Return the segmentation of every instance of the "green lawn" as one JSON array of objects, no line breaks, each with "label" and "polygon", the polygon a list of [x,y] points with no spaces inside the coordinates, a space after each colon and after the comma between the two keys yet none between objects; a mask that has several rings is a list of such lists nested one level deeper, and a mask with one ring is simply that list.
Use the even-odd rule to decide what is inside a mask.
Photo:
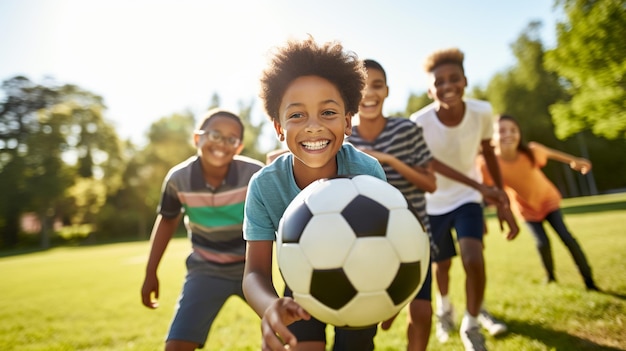
[{"label": "green lawn", "polygon": [[[147,241],[87,247],[56,248],[43,252],[15,255],[4,252],[0,261],[0,350],[161,350],[163,340],[184,275],[184,260],[189,249],[187,239],[179,238],[172,241],[160,268],[161,291],[160,308],[152,311],[141,305],[139,292],[149,245]],[[626,235],[626,194],[617,194],[564,200],[565,220],[587,254],[603,293],[587,292],[569,255],[562,244],[552,235],[558,284],[544,285],[542,269],[531,238],[524,226],[519,237],[509,243],[502,237],[492,216],[488,216],[490,234],[485,238],[488,279],[486,301],[491,312],[509,325],[509,332],[501,338],[486,338],[491,350],[626,350]],[[224,308],[210,334],[206,350],[260,350],[259,318],[239,299],[230,299]],[[402,350],[405,346],[405,316],[404,311],[389,331],[380,331],[376,338],[377,350]],[[458,313],[458,322],[464,305],[463,276],[459,260],[453,263],[451,297]],[[455,336],[444,346],[431,337],[429,350],[462,350],[459,337]]]}]

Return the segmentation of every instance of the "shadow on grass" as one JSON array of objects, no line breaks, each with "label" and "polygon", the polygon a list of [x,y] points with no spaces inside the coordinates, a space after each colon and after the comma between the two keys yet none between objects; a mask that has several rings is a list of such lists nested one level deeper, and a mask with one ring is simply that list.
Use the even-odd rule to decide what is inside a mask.
[{"label": "shadow on grass", "polygon": [[[82,239],[63,240],[58,238],[54,239],[48,248],[42,248],[36,244],[26,245],[23,244],[17,247],[0,249],[0,258],[39,253],[58,248],[83,247],[101,246],[113,244],[139,242],[149,242],[150,238],[147,236],[143,238],[139,238],[135,236],[131,237],[108,238],[100,239],[91,235],[86,238]],[[184,230],[178,229],[173,236],[173,238],[186,238],[188,234]]]},{"label": "shadow on grass", "polygon": [[566,332],[549,329],[541,325],[518,321],[506,320],[509,332],[500,338],[504,339],[513,334],[516,334],[540,341],[543,344],[547,346],[547,349],[554,350],[601,351],[623,351],[623,349],[598,344],[592,341],[570,334]]},{"label": "shadow on grass", "polygon": [[626,295],[616,292],[601,290],[603,291],[597,293],[608,295],[616,298],[622,300],[626,300]]},{"label": "shadow on grass", "polygon": [[[573,214],[579,214],[600,212],[611,211],[615,211],[626,210],[626,201],[622,201],[620,202],[598,203],[597,204],[579,205],[566,207],[562,207],[561,210],[564,215]],[[485,217],[490,218],[495,218],[496,216],[495,209],[491,206],[486,208],[485,213]]]},{"label": "shadow on grass", "polygon": [[561,209],[564,214],[576,214],[598,212],[610,211],[621,210],[626,210],[626,201],[621,202],[602,203],[596,204],[582,205],[567,207]]}]

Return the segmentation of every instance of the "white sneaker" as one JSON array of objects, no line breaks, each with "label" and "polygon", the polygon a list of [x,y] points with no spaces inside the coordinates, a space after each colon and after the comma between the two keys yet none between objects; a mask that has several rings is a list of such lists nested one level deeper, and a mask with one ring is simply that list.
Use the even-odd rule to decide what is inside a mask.
[{"label": "white sneaker", "polygon": [[476,326],[464,331],[460,332],[461,339],[466,351],[487,351],[485,343],[485,339],[480,330],[480,327]]},{"label": "white sneaker", "polygon": [[490,313],[483,309],[481,309],[477,318],[478,321],[482,327],[488,331],[490,335],[495,336],[505,333],[507,330],[507,326],[501,321],[492,316]]},{"label": "white sneaker", "polygon": [[442,343],[449,341],[450,333],[455,330],[454,321],[454,311],[452,306],[450,306],[450,310],[436,315],[437,319],[436,324],[436,336],[438,340]]}]

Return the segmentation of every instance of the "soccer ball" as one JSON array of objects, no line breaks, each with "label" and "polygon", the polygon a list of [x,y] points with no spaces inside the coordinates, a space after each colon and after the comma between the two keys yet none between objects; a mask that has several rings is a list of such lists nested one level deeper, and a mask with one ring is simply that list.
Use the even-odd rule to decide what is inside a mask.
[{"label": "soccer ball", "polygon": [[288,206],[279,223],[277,235],[277,260],[280,272],[286,284],[293,292],[294,299],[309,313],[322,322],[341,327],[364,327],[376,324],[393,316],[415,297],[424,281],[430,261],[429,240],[420,222],[405,198],[399,190],[381,179],[366,174],[349,177],[340,177],[315,181],[300,192]]}]

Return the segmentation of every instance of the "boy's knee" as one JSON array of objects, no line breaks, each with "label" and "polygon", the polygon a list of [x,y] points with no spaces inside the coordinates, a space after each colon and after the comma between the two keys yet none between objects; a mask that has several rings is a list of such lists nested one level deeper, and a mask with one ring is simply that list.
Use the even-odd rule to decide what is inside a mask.
[{"label": "boy's knee", "polygon": [[424,325],[432,319],[432,308],[431,301],[426,300],[422,300],[416,299],[411,302],[409,306],[409,323],[420,325]]}]

